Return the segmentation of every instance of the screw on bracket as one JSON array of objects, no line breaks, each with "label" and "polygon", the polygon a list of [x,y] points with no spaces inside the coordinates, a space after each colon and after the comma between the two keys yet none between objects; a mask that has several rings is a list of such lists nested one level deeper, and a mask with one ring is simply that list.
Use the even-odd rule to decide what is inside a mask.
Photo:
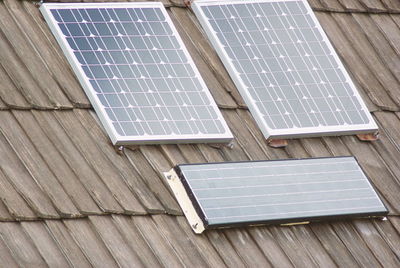
[{"label": "screw on bracket", "polygon": [[234,142],[232,141],[228,144],[227,143],[227,147],[230,149],[233,149],[234,145]]},{"label": "screw on bracket", "polygon": [[124,146],[115,146],[114,148],[117,154],[122,155],[124,154]]}]

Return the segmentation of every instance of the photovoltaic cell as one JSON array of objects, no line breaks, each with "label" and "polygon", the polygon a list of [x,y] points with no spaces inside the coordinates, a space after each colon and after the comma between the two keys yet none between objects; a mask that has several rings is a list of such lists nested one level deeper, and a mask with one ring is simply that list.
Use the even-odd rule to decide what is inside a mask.
[{"label": "photovoltaic cell", "polygon": [[297,160],[256,161],[251,162],[217,163],[178,165],[175,170],[200,217],[208,228],[236,225],[264,223],[282,223],[320,220],[328,218],[375,216],[387,214],[387,210],[358,164],[354,157],[337,157],[333,158],[320,158]]},{"label": "photovoltaic cell", "polygon": [[147,143],[228,142],[232,139],[232,135],[176,30],[165,9],[161,3],[118,3],[96,4],[50,4],[46,3],[41,6],[41,11],[62,48],[114,144]]},{"label": "photovoltaic cell", "polygon": [[286,138],[306,136],[369,133],[375,132],[377,127],[350,78],[308,4],[306,0],[258,0],[226,1],[206,0],[193,2],[193,9],[200,22],[260,127],[267,138]]}]

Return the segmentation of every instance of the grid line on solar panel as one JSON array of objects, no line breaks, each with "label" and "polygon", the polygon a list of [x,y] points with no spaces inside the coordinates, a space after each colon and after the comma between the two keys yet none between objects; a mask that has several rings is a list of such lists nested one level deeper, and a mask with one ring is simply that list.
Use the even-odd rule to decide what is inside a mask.
[{"label": "grid line on solar panel", "polygon": [[228,141],[232,139],[232,135],[174,27],[161,3],[119,3],[115,4],[44,4],[41,9],[72,65],[102,121],[114,142],[123,142],[172,140],[176,142],[205,142]]},{"label": "grid line on solar panel", "polygon": [[196,14],[242,95],[244,96],[265,135],[307,133],[366,130],[373,132],[377,128],[344,68],[318,23],[307,3],[301,0],[263,0],[257,1],[201,1],[194,3],[194,10]]},{"label": "grid line on solar panel", "polygon": [[209,224],[234,223],[240,221],[265,220],[275,220],[284,215],[289,219],[301,215],[305,217],[334,216],[337,211],[341,214],[363,213],[386,210],[367,178],[353,157],[330,158],[248,162],[183,165],[179,166],[179,173],[185,178],[184,182],[190,190],[190,194],[201,210]]}]

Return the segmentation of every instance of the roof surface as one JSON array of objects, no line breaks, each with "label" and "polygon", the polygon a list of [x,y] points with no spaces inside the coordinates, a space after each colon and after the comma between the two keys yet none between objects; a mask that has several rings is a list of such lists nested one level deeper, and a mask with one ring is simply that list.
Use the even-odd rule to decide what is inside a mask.
[{"label": "roof surface", "polygon": [[[304,139],[290,141],[286,148],[274,149],[268,146],[220,61],[211,47],[192,12],[179,0],[163,1],[211,92],[235,136],[234,148],[215,145],[187,145],[129,146],[122,152],[116,151],[100,125],[84,93],[42,17],[36,4],[30,1],[0,0],[0,261],[6,267],[23,266],[136,267],[140,266],[243,267],[295,266],[302,267],[325,266],[400,267],[400,97],[400,1],[393,0],[309,0],[317,16],[350,73],[380,128],[380,140],[373,142],[361,142],[354,136]],[[387,221],[371,219],[318,223],[308,225],[284,227],[276,226],[240,228],[208,231],[201,235],[194,235],[161,174],[179,163],[275,159],[354,155],[368,175],[390,211]]]}]

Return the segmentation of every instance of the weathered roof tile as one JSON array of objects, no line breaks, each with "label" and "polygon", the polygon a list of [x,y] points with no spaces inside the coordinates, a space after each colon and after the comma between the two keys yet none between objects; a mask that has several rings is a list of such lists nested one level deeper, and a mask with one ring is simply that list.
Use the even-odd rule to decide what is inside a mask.
[{"label": "weathered roof tile", "polygon": [[[32,95],[36,95],[41,90],[44,99],[48,99],[55,108],[72,108],[71,104],[62,91],[54,79],[49,74],[45,64],[40,56],[36,53],[35,49],[26,37],[25,33],[25,29],[21,30],[18,26],[13,18],[8,11],[3,2],[0,2],[0,25],[1,31],[7,39],[11,47],[9,49],[15,52],[14,57],[18,57],[20,63],[14,68],[19,68],[22,72],[26,68],[30,75],[29,80],[30,84],[37,86],[40,90],[35,89],[33,86],[25,87],[24,90],[30,91]],[[3,64],[3,68],[8,69],[10,62]],[[13,53],[1,53],[10,56]]]},{"label": "weathered roof tile", "polygon": [[274,238],[279,244],[285,252],[288,257],[295,267],[316,267],[317,263],[313,259],[312,255],[308,251],[297,238],[291,227],[280,227],[272,226],[268,228]]},{"label": "weathered roof tile", "polygon": [[85,128],[83,124],[76,116],[73,112],[65,111],[67,112],[54,112],[55,117],[62,126],[67,134],[76,145],[80,152],[111,192],[113,196],[123,208],[126,213],[135,214],[143,214],[147,213],[145,209],[136,197],[131,192],[120,170],[116,169],[110,158],[116,155],[107,155],[103,153],[100,147],[101,145],[101,139],[95,140],[89,134],[90,130]]},{"label": "weathered roof tile", "polygon": [[23,230],[31,239],[36,248],[45,261],[49,267],[66,267],[70,266],[70,265],[57,245],[52,236],[48,231],[45,225],[40,222],[22,222],[21,226]]},{"label": "weathered roof tile", "polygon": [[127,243],[132,249],[139,256],[142,263],[147,267],[156,267],[161,266],[161,263],[145,239],[129,217],[117,215],[113,215],[112,218],[114,224],[118,230],[125,239]]},{"label": "weathered roof tile", "polygon": [[[54,38],[44,21],[39,19],[37,12],[38,12],[37,8],[34,3],[26,1],[4,0],[5,5],[24,35],[28,43],[32,44],[31,49],[37,56],[36,61],[42,61],[46,69],[41,69],[40,80],[44,79],[48,76],[50,76],[54,79],[55,83],[49,83],[45,79],[44,83],[48,86],[53,88],[51,89],[56,92],[58,88],[63,94],[65,94],[75,107],[90,107],[89,101],[80,86],[77,80],[74,76],[70,68],[66,63],[65,57],[60,55],[60,50]],[[57,95],[52,92],[52,96],[59,98],[61,98],[61,92]],[[36,16],[33,17],[29,12],[35,11]]]},{"label": "weathered roof tile", "polygon": [[95,230],[106,246],[113,257],[116,261],[120,267],[144,267],[144,265],[140,259],[138,254],[133,251],[129,245],[132,241],[128,242],[125,239],[115,226],[111,217],[95,216],[90,216],[89,219]]},{"label": "weathered roof tile", "polygon": [[13,216],[9,213],[8,209],[5,205],[1,199],[0,200],[0,221],[11,221],[15,220]]},{"label": "weathered roof tile", "polygon": [[317,10],[323,10],[325,9],[324,4],[323,6],[320,0],[308,0],[308,2],[312,9]]},{"label": "weathered roof tile", "polygon": [[338,0],[341,4],[344,8],[345,6],[346,11],[351,12],[365,12],[366,10],[364,6],[358,1],[360,0]]},{"label": "weathered roof tile", "polygon": [[279,267],[277,266],[286,267],[293,267],[293,263],[287,253],[282,248],[279,243],[271,233],[268,227],[261,227],[257,228],[250,228],[248,231],[252,239],[256,242],[260,249],[267,258],[273,267]]},{"label": "weathered roof tile", "polygon": [[344,8],[339,1],[325,0],[320,0],[320,1],[322,5],[325,9],[325,10],[329,11],[338,12],[342,12],[346,10]]},{"label": "weathered roof tile", "polygon": [[58,122],[53,113],[33,111],[33,113],[40,127],[46,130],[47,136],[63,157],[75,174],[78,174],[81,181],[85,188],[102,211],[112,213],[122,213],[123,211],[111,192],[78,149],[62,127]]},{"label": "weathered roof tile", "polygon": [[372,223],[360,220],[356,220],[353,225],[369,248],[374,254],[378,260],[380,264],[384,267],[395,267],[400,266],[400,260],[396,256],[389,246],[384,240]]},{"label": "weathered roof tile", "polygon": [[293,226],[289,228],[293,231],[295,236],[302,245],[308,252],[308,253],[312,258],[317,265],[317,266],[332,267],[336,267],[337,265],[334,260],[330,255],[323,247],[315,234],[310,226],[306,225],[302,226],[300,225],[298,226]]},{"label": "weathered roof tile", "polygon": [[73,220],[64,220],[63,222],[67,228],[68,232],[73,238],[75,243],[77,244],[92,266],[99,267],[119,267],[116,261],[105,245],[102,241],[100,237],[93,228],[92,224],[86,219],[75,219]]},{"label": "weathered roof tile", "polygon": [[11,252],[13,256],[19,267],[35,266],[36,267],[48,267],[42,257],[38,251],[30,238],[21,227],[19,223],[11,222],[2,222],[0,225],[0,232],[1,238]]},{"label": "weathered roof tile", "polygon": [[383,4],[388,10],[390,12],[396,12],[396,13],[400,12],[400,2],[396,0],[381,0]]},{"label": "weathered roof tile", "polygon": [[365,267],[376,267],[381,266],[379,262],[360,236],[351,223],[343,222],[339,222],[331,225],[336,233],[345,246],[347,247],[354,258],[357,262],[358,266]]},{"label": "weathered roof tile", "polygon": [[87,129],[90,129],[89,133],[92,140],[95,140],[99,147],[108,157],[108,162],[114,163],[115,169],[119,170],[121,177],[136,197],[146,209],[148,212],[155,213],[164,212],[164,209],[154,195],[149,189],[135,169],[133,169],[126,157],[116,153],[114,148],[110,146],[110,142],[104,131],[100,126],[99,122],[95,120],[93,116],[86,110],[79,109],[74,111],[75,115]]},{"label": "weathered roof tile", "polygon": [[[59,216],[48,196],[40,187],[32,177],[24,164],[18,157],[13,149],[6,139],[4,135],[0,133],[0,152],[2,156],[6,156],[8,157],[3,157],[0,163],[2,172],[13,186],[20,194],[24,200],[28,203],[32,210],[40,217],[58,218]],[[0,117],[11,116],[8,112],[0,112]],[[3,120],[0,120],[1,124],[0,125],[4,127],[5,125]],[[16,125],[13,121],[11,125]]]},{"label": "weathered roof tile", "polygon": [[182,214],[179,206],[169,191],[167,187],[163,182],[164,178],[155,172],[155,171],[146,159],[144,155],[138,150],[133,151],[129,149],[125,149],[125,154],[130,162],[133,168],[135,168],[140,175],[143,180],[151,191],[159,200],[162,204],[166,212],[170,214]]},{"label": "weathered roof tile", "polygon": [[[52,171],[50,170],[46,160],[41,157],[34,145],[21,127],[15,119],[14,115],[8,112],[0,113],[0,121],[2,122],[1,131],[9,143],[14,149],[15,153],[23,164],[29,173],[41,189],[46,192],[59,214],[65,217],[72,217],[77,216],[79,212],[65,191],[62,185]],[[24,123],[32,122],[33,117],[29,111],[24,111],[16,113],[26,120],[29,120]],[[44,149],[48,149],[52,152],[51,148],[41,148]],[[23,117],[20,113],[24,113]]]},{"label": "weathered roof tile", "polygon": [[[150,217],[132,217],[133,223],[147,242],[148,245],[152,250],[157,257],[159,261],[163,266],[170,267],[184,267],[183,261],[179,255],[174,251],[172,243],[168,242],[165,236],[159,229],[159,228]],[[164,226],[163,228],[168,228],[168,226]]]},{"label": "weathered roof tile", "polygon": [[[400,19],[397,3],[391,0],[369,1],[364,0],[338,1],[314,0],[310,2],[332,42],[347,66],[370,110],[380,125],[381,139],[373,143],[361,142],[354,137],[331,137],[291,140],[286,148],[274,149],[268,146],[263,136],[192,12],[184,6],[184,0],[164,1],[175,24],[235,136],[232,147],[214,144],[143,146],[127,146],[121,155],[117,154],[92,109],[59,47],[33,1],[4,0],[0,5],[0,49],[7,53],[0,53],[0,153],[3,157],[0,165],[0,258],[8,267],[30,265],[39,266],[130,266],[134,263],[138,265],[179,267],[184,266],[336,266],[399,266],[400,250],[398,243],[400,232],[399,210],[400,170],[397,161],[400,157],[400,117],[398,92],[400,77],[399,53]],[[387,222],[372,219],[325,223],[294,227],[254,227],[225,230],[210,230],[199,236],[193,233],[165,180],[163,173],[180,163],[334,156],[355,155],[388,206],[391,215]]]},{"label": "weathered roof tile", "polygon": [[358,265],[355,259],[349,250],[341,239],[339,235],[334,229],[332,225],[316,224],[310,225],[312,230],[318,238],[321,244],[324,248],[330,255],[335,262],[339,267],[354,267]]},{"label": "weathered roof tile", "polygon": [[[341,27],[342,31],[346,36],[348,40],[351,40],[352,44],[364,62],[365,66],[373,66],[370,70],[379,81],[379,82],[390,97],[396,104],[398,106],[400,106],[400,86],[399,81],[393,75],[388,67],[381,59],[363,32],[359,25],[354,19],[351,15],[345,14],[332,14],[333,18],[337,21],[339,25],[346,25],[346,27]],[[388,19],[393,23],[389,15],[380,15],[379,17],[384,17]]]},{"label": "weathered roof tile", "polygon": [[2,189],[0,194],[2,203],[6,207],[7,211],[11,216],[12,219],[25,220],[30,220],[37,219],[38,215],[31,209],[27,203],[14,188],[6,177],[4,173],[0,170],[0,189]]},{"label": "weathered roof tile", "polygon": [[400,190],[400,185],[393,176],[391,172],[387,169],[379,156],[374,148],[370,144],[366,143],[362,143],[357,140],[357,138],[350,136],[346,137],[341,138],[344,142],[350,151],[352,155],[356,157],[358,161],[361,165],[363,169],[372,181],[375,186],[382,197],[384,197],[393,209],[392,213],[398,214],[400,210],[400,195],[397,194]]},{"label": "weathered roof tile", "polygon": [[0,259],[2,260],[2,264],[7,267],[14,268],[15,268],[19,267],[17,262],[15,260],[10,250],[7,246],[5,242],[3,242],[0,238]]},{"label": "weathered roof tile", "polygon": [[181,229],[190,241],[195,241],[194,245],[198,251],[209,267],[226,267],[226,265],[222,258],[218,253],[206,236],[200,236],[196,235],[187,223],[186,219],[183,217],[177,217],[175,218]]},{"label": "weathered roof tile", "polygon": [[52,237],[56,241],[57,245],[64,254],[70,264],[75,267],[92,267],[82,251],[76,243],[70,232],[64,224],[60,221],[46,220],[45,225]]},{"label": "weathered roof tile", "polygon": [[397,53],[386,39],[370,16],[363,14],[353,14],[354,19],[355,19],[363,30],[365,34],[372,46],[373,46],[383,62],[386,64],[398,81],[400,81],[400,61],[399,54]]},{"label": "weathered roof tile", "polygon": [[358,82],[366,92],[369,98],[380,108],[386,110],[395,111],[399,109],[399,108],[393,101],[368,67],[363,61],[363,59],[354,48],[333,19],[332,15],[322,12],[318,12],[316,15],[320,21],[331,40],[343,61],[347,66],[349,71],[354,75]]},{"label": "weathered roof tile", "polygon": [[223,231],[227,237],[239,256],[243,261],[247,267],[272,267],[270,262],[265,256],[259,247],[249,234],[247,230],[243,228],[237,228],[233,229],[228,229]]},{"label": "weathered roof tile", "polygon": [[28,109],[32,107],[16,87],[2,66],[0,66],[0,94],[1,102],[4,103],[0,106],[5,107],[6,107],[18,109]]},{"label": "weathered roof tile", "polygon": [[[15,116],[16,120],[24,130],[27,135],[37,150],[37,155],[40,155],[46,163],[50,170],[54,175],[60,185],[71,199],[71,201],[78,209],[80,213],[85,214],[100,213],[100,210],[83,185],[79,178],[68,165],[65,160],[47,136],[45,130],[36,126],[39,124],[30,111],[13,111],[13,115]],[[43,172],[43,170],[38,171],[34,171],[31,173]],[[28,151],[32,154],[34,151]],[[35,158],[39,158],[38,156],[34,156]]]},{"label": "weathered roof tile", "polygon": [[[386,221],[383,221],[378,224],[379,223],[373,222],[372,223],[374,227],[375,227],[379,234],[381,236],[391,249],[398,259],[400,259],[400,246],[398,242],[396,241],[400,241],[400,233],[396,231],[395,227],[392,225],[392,221],[390,216]],[[398,216],[397,219],[399,218]]]},{"label": "weathered roof tile", "polygon": [[190,240],[185,236],[175,234],[181,234],[184,232],[176,221],[176,217],[167,216],[163,215],[153,215],[152,219],[156,225],[158,231],[166,240],[173,248],[175,253],[186,267],[207,267],[206,262],[194,244],[194,241]]},{"label": "weathered roof tile", "polygon": [[369,12],[386,12],[387,10],[380,0],[359,0],[362,5],[366,7]]}]

